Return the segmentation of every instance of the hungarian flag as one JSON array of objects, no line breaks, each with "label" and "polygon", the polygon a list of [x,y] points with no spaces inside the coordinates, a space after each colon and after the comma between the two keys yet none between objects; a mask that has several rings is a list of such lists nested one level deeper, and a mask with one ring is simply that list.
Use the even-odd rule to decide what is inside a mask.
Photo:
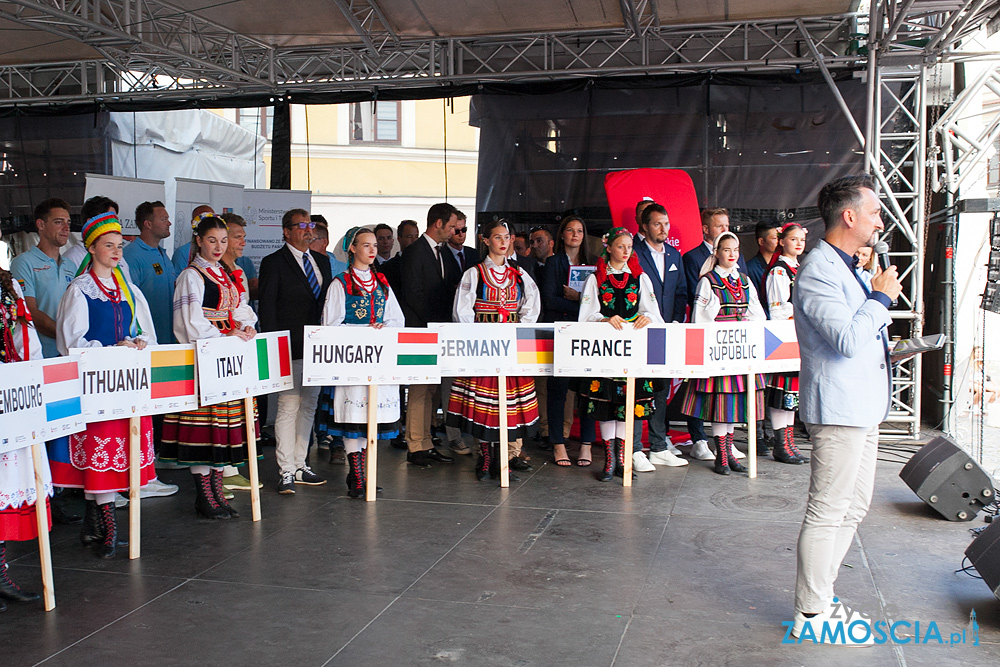
[{"label": "hungarian flag", "polygon": [[517,327],[517,364],[552,364],[554,357],[554,328],[543,328]]},{"label": "hungarian flag", "polygon": [[195,352],[192,346],[190,349],[168,349],[151,351],[151,398],[156,399],[187,396],[195,395]]},{"label": "hungarian flag", "polygon": [[81,415],[82,411],[80,392],[80,378],[78,361],[54,361],[43,366],[43,377],[46,418],[46,422],[54,422]]},{"label": "hungarian flag", "polygon": [[397,335],[397,366],[407,366],[436,365],[438,352],[438,336],[437,332],[399,331]]},{"label": "hungarian flag", "polygon": [[291,374],[290,344],[288,335],[278,336],[256,336],[256,343],[258,374],[258,380],[263,381],[292,375]]}]

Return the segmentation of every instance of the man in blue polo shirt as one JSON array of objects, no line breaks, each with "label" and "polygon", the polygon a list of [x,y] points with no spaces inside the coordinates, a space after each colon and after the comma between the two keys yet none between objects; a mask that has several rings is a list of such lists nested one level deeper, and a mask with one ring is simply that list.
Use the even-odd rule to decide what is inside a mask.
[{"label": "man in blue polo shirt", "polygon": [[74,263],[61,257],[60,250],[68,241],[70,234],[70,221],[69,204],[62,199],[52,198],[41,202],[34,211],[35,219],[39,240],[36,246],[14,258],[11,263],[11,272],[22,288],[27,306],[37,329],[45,357],[57,357],[55,319],[60,301],[69,283],[73,280],[77,267]]},{"label": "man in blue polo shirt", "polygon": [[149,305],[158,342],[162,344],[175,343],[172,324],[172,309],[174,286],[176,275],[174,267],[160,242],[170,236],[171,224],[167,210],[161,201],[142,202],[136,209],[135,220],[141,234],[123,250],[123,256],[129,266],[133,283],[141,290]]}]

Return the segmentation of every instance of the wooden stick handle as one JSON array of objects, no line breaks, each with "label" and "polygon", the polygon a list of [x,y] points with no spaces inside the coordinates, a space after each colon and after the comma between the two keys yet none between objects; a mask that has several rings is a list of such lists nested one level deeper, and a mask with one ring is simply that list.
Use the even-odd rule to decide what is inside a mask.
[{"label": "wooden stick handle", "polygon": [[508,448],[509,443],[508,424],[507,383],[507,376],[504,374],[500,374],[498,380],[498,393],[499,429],[500,445],[499,443],[500,485],[503,488],[509,488],[509,471]]},{"label": "wooden stick handle", "polygon": [[623,451],[623,487],[632,487],[632,457],[629,453],[632,449],[634,440],[635,424],[635,377],[629,375],[626,379],[625,432],[625,441],[622,445]]},{"label": "wooden stick handle", "polygon": [[757,477],[757,460],[756,424],[757,420],[756,409],[756,374],[752,373],[747,376],[748,385],[747,392],[747,407],[746,414],[748,434],[748,450],[747,454],[748,462],[748,476],[752,479]]},{"label": "wooden stick handle", "polygon": [[141,459],[141,417],[130,417],[129,443],[129,559],[136,559],[140,558],[140,540],[141,526],[140,511]]},{"label": "wooden stick handle", "polygon": [[257,454],[256,426],[254,416],[254,397],[244,399],[245,420],[246,430],[250,488],[252,521],[256,522],[261,520],[259,477]]},{"label": "wooden stick handle", "polygon": [[53,576],[47,506],[48,497],[45,491],[42,473],[44,455],[42,451],[43,444],[39,443],[31,446],[31,451],[34,473],[36,493],[36,501],[35,505],[38,534],[39,551],[42,577],[44,607],[47,612],[55,608],[55,601]]},{"label": "wooden stick handle", "polygon": [[370,502],[376,501],[377,481],[377,432],[378,426],[377,417],[378,395],[378,384],[370,383],[368,387],[367,432],[367,452],[365,458],[366,464],[364,472],[366,481],[365,501]]}]

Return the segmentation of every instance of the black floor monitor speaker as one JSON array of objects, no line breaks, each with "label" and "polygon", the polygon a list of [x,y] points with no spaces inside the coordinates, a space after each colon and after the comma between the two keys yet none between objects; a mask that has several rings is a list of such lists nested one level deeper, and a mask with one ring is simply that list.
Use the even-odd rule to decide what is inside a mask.
[{"label": "black floor monitor speaker", "polygon": [[943,436],[934,439],[914,454],[900,472],[901,479],[923,500],[949,521],[971,521],[983,506],[991,503],[994,499],[994,482],[981,466],[954,442]]},{"label": "black floor monitor speaker", "polygon": [[966,549],[965,554],[995,596],[1000,598],[1000,520],[994,520],[984,531],[980,533]]}]

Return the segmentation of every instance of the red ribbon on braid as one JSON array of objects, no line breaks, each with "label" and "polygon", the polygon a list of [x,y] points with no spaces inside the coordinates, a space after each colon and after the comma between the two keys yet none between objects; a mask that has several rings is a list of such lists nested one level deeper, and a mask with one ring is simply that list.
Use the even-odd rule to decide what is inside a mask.
[{"label": "red ribbon on braid", "polygon": [[[595,277],[598,285],[603,284],[607,279],[609,266],[606,258],[602,256],[597,261],[596,266]],[[643,272],[637,256],[633,251],[630,255],[627,261],[627,265],[632,275],[637,276],[643,273]]]}]

